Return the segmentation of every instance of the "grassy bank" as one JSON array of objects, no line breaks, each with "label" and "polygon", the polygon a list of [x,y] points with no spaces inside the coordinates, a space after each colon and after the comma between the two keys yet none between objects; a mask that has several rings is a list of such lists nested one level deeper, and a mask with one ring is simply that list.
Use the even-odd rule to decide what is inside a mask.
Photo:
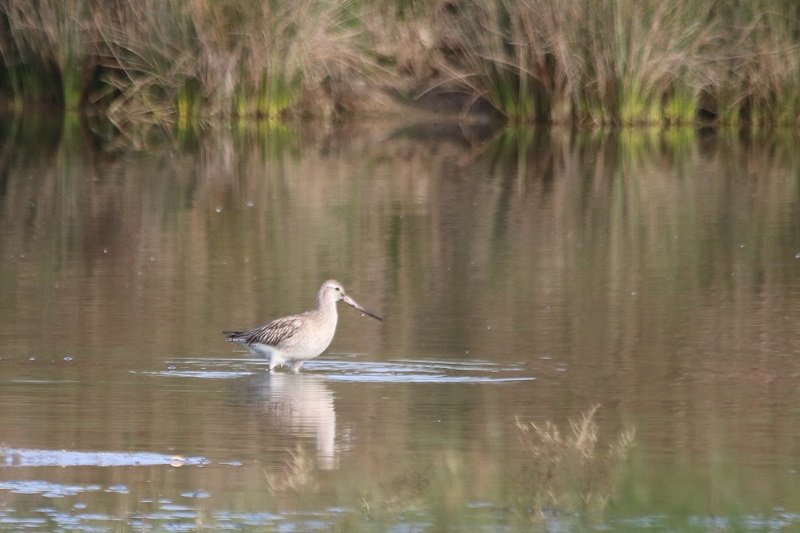
[{"label": "grassy bank", "polygon": [[742,126],[795,125],[800,114],[800,4],[789,0],[731,0],[724,2],[609,0],[491,0],[433,0],[376,3],[345,0],[284,2],[187,0],[8,0],[0,5],[0,87],[7,110],[45,105],[105,118],[121,130],[152,125],[184,128],[220,118],[307,116],[335,119],[363,112],[395,110],[396,102],[425,102],[463,114],[489,108],[508,121],[600,125],[709,123]]}]

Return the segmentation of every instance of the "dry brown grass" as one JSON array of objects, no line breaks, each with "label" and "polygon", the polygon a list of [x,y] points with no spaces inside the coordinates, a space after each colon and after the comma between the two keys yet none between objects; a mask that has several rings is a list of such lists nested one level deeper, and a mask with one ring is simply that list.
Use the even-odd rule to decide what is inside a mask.
[{"label": "dry brown grass", "polygon": [[569,431],[565,434],[553,423],[549,421],[542,423],[515,421],[523,442],[529,453],[529,461],[524,467],[520,493],[518,497],[520,508],[534,520],[540,520],[551,512],[566,514],[578,512],[593,515],[604,509],[613,493],[618,470],[626,458],[635,441],[635,429],[623,430],[605,450],[598,450],[599,433],[594,417],[600,405],[595,405],[582,414],[579,420],[569,420]]},{"label": "dry brown grass", "polygon": [[103,113],[120,129],[154,125],[183,128],[217,118],[254,117],[274,119],[287,113],[335,119],[369,108],[383,91],[409,98],[443,87],[462,92],[465,112],[482,99],[509,120],[592,124],[687,123],[703,118],[730,124],[794,124],[800,115],[797,81],[800,69],[799,9],[795,3],[761,0],[718,3],[645,0],[544,0],[483,2],[476,0],[435,0],[398,5],[347,0],[282,2],[187,0],[40,1],[10,0],[0,4],[0,25],[8,29],[0,34],[0,88],[14,96],[18,108],[25,100],[56,100],[68,107]]},{"label": "dry brown grass", "polygon": [[273,492],[292,492],[300,494],[316,490],[317,486],[316,470],[316,461],[314,455],[298,443],[293,450],[288,450],[289,456],[285,461],[282,468],[277,472],[264,472],[268,487]]}]

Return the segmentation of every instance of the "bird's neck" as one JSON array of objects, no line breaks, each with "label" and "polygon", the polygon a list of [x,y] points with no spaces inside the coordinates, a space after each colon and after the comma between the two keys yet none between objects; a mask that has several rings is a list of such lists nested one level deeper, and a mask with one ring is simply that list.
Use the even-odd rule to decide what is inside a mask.
[{"label": "bird's neck", "polygon": [[316,311],[323,313],[331,313],[336,316],[337,310],[336,300],[324,296],[320,296],[317,300],[317,306]]}]

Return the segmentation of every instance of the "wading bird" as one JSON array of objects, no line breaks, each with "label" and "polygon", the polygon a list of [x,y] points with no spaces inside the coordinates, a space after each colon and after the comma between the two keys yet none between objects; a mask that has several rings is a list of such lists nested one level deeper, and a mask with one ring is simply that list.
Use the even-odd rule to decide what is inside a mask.
[{"label": "wading bird", "polygon": [[325,351],[333,340],[337,324],[337,302],[341,300],[364,314],[380,321],[381,317],[367,310],[346,294],[342,285],[333,279],[323,283],[317,294],[317,304],[315,309],[276,319],[263,326],[244,331],[225,331],[229,341],[243,345],[255,355],[269,359],[269,367],[270,373],[279,366],[288,364],[293,372],[298,372],[305,361],[317,357]]}]

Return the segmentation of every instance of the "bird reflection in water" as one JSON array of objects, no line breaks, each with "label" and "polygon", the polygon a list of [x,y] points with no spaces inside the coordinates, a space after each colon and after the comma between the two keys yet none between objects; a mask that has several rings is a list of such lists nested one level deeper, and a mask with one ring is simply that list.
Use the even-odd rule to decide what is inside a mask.
[{"label": "bird reflection in water", "polygon": [[335,469],[338,465],[336,437],[336,418],[333,393],[328,387],[323,377],[307,374],[272,373],[255,375],[249,384],[258,399],[265,413],[276,420],[279,426],[294,436],[308,437],[313,436],[316,441],[317,462],[320,469],[327,470]]}]

